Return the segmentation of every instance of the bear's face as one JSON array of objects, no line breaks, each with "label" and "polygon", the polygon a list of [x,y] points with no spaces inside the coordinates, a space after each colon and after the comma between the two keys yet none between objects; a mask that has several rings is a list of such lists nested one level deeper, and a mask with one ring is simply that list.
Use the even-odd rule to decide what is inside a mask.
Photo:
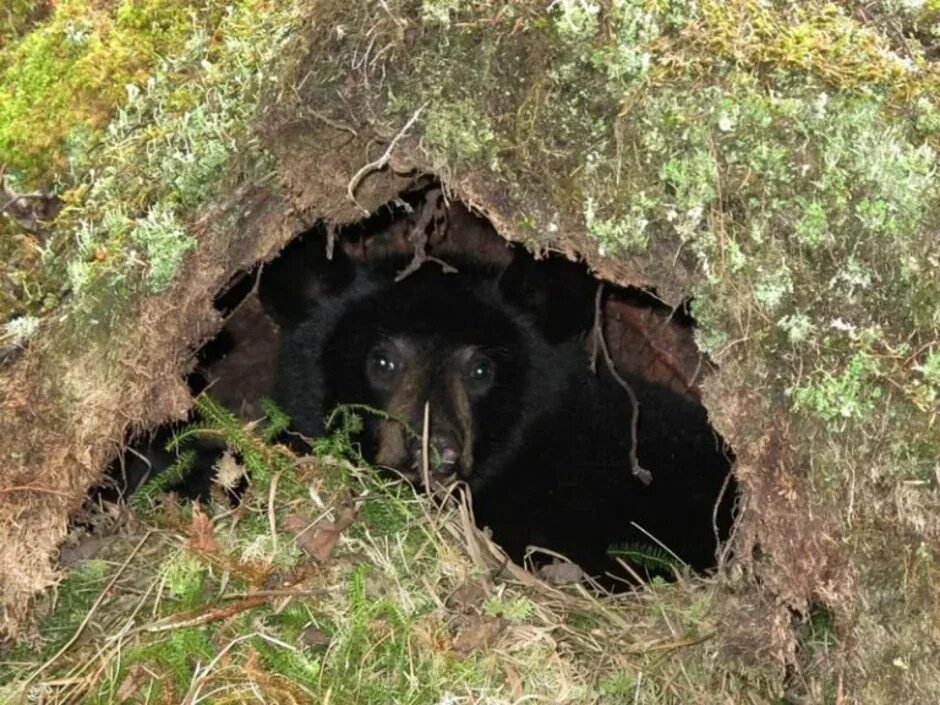
[{"label": "bear's face", "polygon": [[342,306],[343,310],[331,332],[324,339],[321,357],[324,410],[349,403],[371,408],[361,411],[364,427],[360,441],[365,457],[377,465],[390,468],[416,482],[423,478],[423,444],[425,405],[428,410],[428,470],[432,480],[443,481],[457,477],[477,486],[483,477],[497,473],[505,450],[517,446],[522,401],[532,366],[534,334],[498,297],[494,287],[470,278],[422,270],[400,284],[389,284]]},{"label": "bear's face", "polygon": [[365,374],[379,406],[397,420],[385,420],[380,423],[376,463],[404,470],[422,471],[423,437],[415,431],[423,428],[424,404],[428,405],[429,469],[435,476],[445,479],[452,475],[467,476],[473,468],[473,451],[475,432],[472,412],[494,389],[498,363],[489,352],[474,345],[438,345],[436,341],[404,336],[383,337],[375,343],[365,359]]}]

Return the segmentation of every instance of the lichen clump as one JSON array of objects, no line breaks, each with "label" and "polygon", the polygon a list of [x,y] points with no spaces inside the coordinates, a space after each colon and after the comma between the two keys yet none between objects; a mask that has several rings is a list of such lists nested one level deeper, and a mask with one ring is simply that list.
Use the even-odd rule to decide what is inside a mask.
[{"label": "lichen clump", "polygon": [[[15,314],[43,315],[58,308],[64,297],[76,308],[88,312],[102,305],[121,306],[137,292],[159,293],[168,286],[196,242],[186,228],[198,208],[223,192],[225,185],[234,183],[230,163],[237,154],[261,178],[266,168],[251,127],[261,89],[273,78],[265,72],[293,26],[290,7],[275,13],[261,0],[225,4],[209,2],[168,3],[157,0],[101,6],[76,0],[58,4],[52,13],[18,43],[0,52],[0,163],[6,166],[6,180],[19,189],[55,189],[66,203],[50,238],[19,233],[6,218],[0,225],[12,238],[0,248],[0,265],[12,285],[0,294],[0,320]],[[105,315],[88,315],[96,321],[116,320],[114,310]]]}]

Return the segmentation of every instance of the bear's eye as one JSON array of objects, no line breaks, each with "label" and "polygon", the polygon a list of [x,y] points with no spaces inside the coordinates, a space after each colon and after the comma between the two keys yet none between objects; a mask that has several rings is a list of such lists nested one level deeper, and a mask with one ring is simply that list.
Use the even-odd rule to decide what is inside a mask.
[{"label": "bear's eye", "polygon": [[481,381],[486,379],[491,375],[492,366],[490,362],[486,360],[480,360],[475,363],[471,369],[469,374],[470,378],[477,381]]},{"label": "bear's eye", "polygon": [[382,352],[376,352],[372,358],[372,363],[376,371],[384,373],[389,373],[394,372],[397,366],[394,360],[393,360],[386,354]]},{"label": "bear's eye", "polygon": [[468,389],[472,394],[478,396],[486,393],[491,387],[495,379],[495,374],[496,370],[495,363],[489,358],[485,356],[477,354],[467,361],[464,373]]},{"label": "bear's eye", "polygon": [[367,376],[372,384],[381,389],[387,389],[393,387],[397,384],[399,376],[403,368],[403,362],[400,355],[384,346],[380,346],[370,353],[366,363],[366,370]]}]

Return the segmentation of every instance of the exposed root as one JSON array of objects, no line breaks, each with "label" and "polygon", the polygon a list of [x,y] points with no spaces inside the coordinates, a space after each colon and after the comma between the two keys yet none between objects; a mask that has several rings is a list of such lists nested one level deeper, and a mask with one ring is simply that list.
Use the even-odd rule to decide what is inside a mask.
[{"label": "exposed root", "polygon": [[427,250],[432,234],[439,234],[443,238],[448,226],[446,201],[441,188],[435,188],[429,190],[425,195],[425,200],[417,217],[417,221],[411,229],[407,237],[413,248],[413,258],[405,268],[396,274],[395,281],[399,282],[414,273],[426,262],[430,261],[439,264],[445,273],[457,273],[456,269],[441,259],[428,255]]},{"label": "exposed root", "polygon": [[637,479],[645,485],[649,485],[653,479],[652,474],[639,464],[637,453],[638,425],[640,406],[635,393],[631,386],[620,374],[616,367],[609,350],[604,332],[603,295],[604,283],[598,285],[595,301],[595,312],[594,335],[595,345],[592,368],[596,373],[596,357],[598,350],[602,353],[609,371],[616,381],[627,393],[631,402],[631,444],[629,454],[631,472]]},{"label": "exposed root", "polygon": [[372,172],[381,170],[389,163],[392,153],[399,142],[414,124],[429,103],[424,103],[415,112],[400,131],[392,138],[385,151],[380,157],[364,165],[352,176],[347,185],[347,195],[354,204],[368,216],[369,211],[359,204],[355,196],[355,192],[363,178]]}]

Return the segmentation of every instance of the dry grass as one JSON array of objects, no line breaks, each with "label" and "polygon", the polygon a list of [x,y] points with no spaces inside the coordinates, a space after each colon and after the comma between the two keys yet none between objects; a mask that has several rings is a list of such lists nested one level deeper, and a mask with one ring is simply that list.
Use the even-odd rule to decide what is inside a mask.
[{"label": "dry grass", "polygon": [[[453,498],[441,504],[406,485],[379,480],[372,471],[340,459],[321,443],[321,456],[295,460],[296,472],[254,486],[238,510],[162,501],[134,515],[122,507],[91,508],[85,522],[96,530],[74,528],[63,557],[69,568],[67,580],[37,608],[34,637],[7,646],[0,661],[5,703],[208,702],[459,703],[568,702],[713,703],[724,697],[750,702],[771,702],[780,673],[752,672],[735,658],[716,665],[734,592],[729,576],[710,579],[682,577],[676,584],[657,583],[639,591],[604,597],[582,585],[552,586],[514,564],[474,524],[469,505]],[[342,529],[316,560],[309,551],[338,526]],[[299,516],[309,520],[302,529],[290,525]]]}]

